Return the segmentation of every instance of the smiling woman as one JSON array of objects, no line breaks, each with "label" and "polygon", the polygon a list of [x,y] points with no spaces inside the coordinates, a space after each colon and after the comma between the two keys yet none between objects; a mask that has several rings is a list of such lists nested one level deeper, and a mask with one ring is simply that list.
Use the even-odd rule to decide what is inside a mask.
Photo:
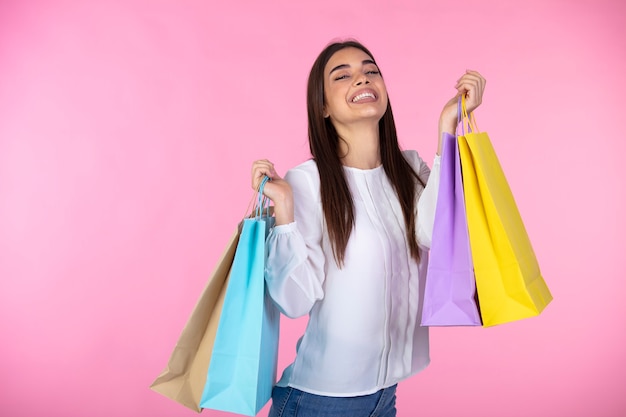
[{"label": "smiling woman", "polygon": [[[255,189],[265,175],[273,179],[264,189],[264,194],[274,202],[277,226],[269,233],[266,277],[269,293],[284,314],[292,318],[310,314],[307,330],[300,340],[295,361],[284,372],[274,391],[270,416],[299,416],[349,415],[357,417],[370,415],[395,416],[395,388],[397,383],[424,369],[429,363],[428,328],[419,326],[427,259],[426,252],[430,245],[439,180],[439,155],[435,156],[432,171],[415,151],[402,151],[399,146],[393,115],[383,76],[371,52],[358,42],[348,41],[328,45],[317,58],[309,75],[307,98],[310,149],[313,158],[288,171],[284,180],[277,174],[272,163],[266,159],[253,162],[252,185]],[[485,80],[477,73],[472,71],[462,75],[457,84],[458,93],[444,106],[439,123],[439,137],[445,132],[453,133],[456,127],[456,102],[460,93],[466,96],[469,112],[481,103]]]},{"label": "smiling woman", "polygon": [[376,63],[370,58],[369,54],[356,47],[350,47],[338,51],[332,56],[326,66],[331,69],[325,77],[324,90],[326,101],[324,108],[324,117],[329,118],[337,130],[340,137],[350,137],[349,130],[353,129],[355,125],[369,124],[370,129],[376,130],[378,121],[386,113],[388,101],[386,87]]},{"label": "smiling woman", "polygon": [[[281,176],[312,154],[302,151],[306,77],[327,39],[354,34],[371,49],[389,93],[401,146],[418,151],[435,173],[437,122],[456,80],[468,65],[486,75],[489,84],[478,123],[491,133],[541,266],[557,301],[539,318],[488,329],[436,329],[429,332],[433,367],[398,384],[398,416],[537,417],[626,416],[626,400],[621,383],[626,365],[626,305],[626,263],[621,262],[626,244],[625,139],[613,126],[626,114],[626,1],[605,0],[549,1],[438,0],[342,1],[86,1],[74,0],[0,1],[0,323],[2,365],[0,416],[134,416],[171,417],[184,415],[180,405],[146,388],[168,359],[174,341],[249,200],[250,163],[268,157]],[[355,226],[351,232],[344,268],[382,256],[379,242],[392,242]],[[294,320],[282,319],[279,372],[294,361],[293,351],[307,316]],[[320,194],[318,218],[301,219],[302,190],[291,182],[297,229],[322,220]],[[317,329],[309,326],[306,343],[340,340],[339,328]],[[343,303],[372,302],[366,274]],[[334,144],[321,142],[314,161],[326,175],[333,169],[320,152],[337,150]],[[361,195],[352,193],[357,218],[377,214],[365,211]],[[352,245],[368,238],[377,247],[356,254]],[[339,327],[354,312],[331,312]],[[347,181],[356,178],[357,169],[339,166]],[[225,413],[205,409],[201,417],[227,417]],[[337,296],[324,282],[324,303]],[[327,129],[322,112],[312,122],[320,129]],[[312,105],[323,111],[323,89]],[[349,278],[327,275],[325,280],[348,282]],[[313,358],[300,348],[298,362]],[[369,344],[376,336],[360,336],[361,345]],[[377,316],[386,311],[373,304]],[[376,316],[370,326],[381,326]],[[356,378],[354,369],[344,378]]]}]

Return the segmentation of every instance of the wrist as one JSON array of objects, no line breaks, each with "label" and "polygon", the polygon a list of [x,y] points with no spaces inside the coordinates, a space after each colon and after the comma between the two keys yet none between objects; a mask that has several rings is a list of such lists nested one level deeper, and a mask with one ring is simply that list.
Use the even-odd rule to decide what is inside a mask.
[{"label": "wrist", "polygon": [[274,201],[274,208],[275,224],[280,225],[292,223],[294,219],[293,198],[286,198],[278,199]]},{"label": "wrist", "polygon": [[439,121],[439,134],[440,138],[443,133],[448,133],[454,135],[456,131],[457,125],[457,115],[455,111],[454,114],[446,114],[442,112]]}]

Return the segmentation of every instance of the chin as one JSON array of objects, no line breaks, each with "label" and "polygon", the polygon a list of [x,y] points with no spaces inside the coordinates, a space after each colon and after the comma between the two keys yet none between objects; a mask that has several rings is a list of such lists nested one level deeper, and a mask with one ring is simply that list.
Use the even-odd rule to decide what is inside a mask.
[{"label": "chin", "polygon": [[373,119],[380,120],[383,116],[385,112],[386,111],[374,110],[372,108],[372,111],[366,111],[361,114],[360,117],[366,119]]}]

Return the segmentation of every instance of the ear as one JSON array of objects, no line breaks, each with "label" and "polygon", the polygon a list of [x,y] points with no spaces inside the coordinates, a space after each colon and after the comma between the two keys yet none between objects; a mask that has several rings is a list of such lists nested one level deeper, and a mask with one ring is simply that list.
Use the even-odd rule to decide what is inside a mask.
[{"label": "ear", "polygon": [[324,104],[323,111],[323,116],[324,118],[328,118],[329,116],[328,112],[327,111],[326,107]]}]

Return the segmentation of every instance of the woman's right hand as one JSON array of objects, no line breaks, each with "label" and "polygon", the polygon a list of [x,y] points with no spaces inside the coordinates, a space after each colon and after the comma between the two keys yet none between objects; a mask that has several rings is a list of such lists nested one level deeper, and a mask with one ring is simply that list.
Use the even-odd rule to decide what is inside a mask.
[{"label": "woman's right hand", "polygon": [[274,213],[277,225],[292,223],[294,221],[293,196],[290,185],[276,173],[273,163],[266,159],[254,161],[252,167],[252,188],[257,191],[264,176],[268,176],[271,180],[266,183],[262,193],[274,203]]}]

